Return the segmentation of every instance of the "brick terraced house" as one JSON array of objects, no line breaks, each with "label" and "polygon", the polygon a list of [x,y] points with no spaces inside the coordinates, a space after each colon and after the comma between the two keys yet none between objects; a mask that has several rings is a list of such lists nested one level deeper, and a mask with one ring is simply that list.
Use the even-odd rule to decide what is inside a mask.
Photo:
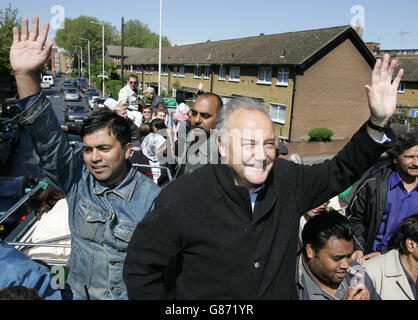
[{"label": "brick terraced house", "polygon": [[[287,141],[309,140],[308,131],[315,127],[325,127],[331,129],[334,133],[333,139],[347,139],[367,120],[369,113],[364,85],[370,83],[371,71],[375,62],[375,56],[366,46],[357,32],[350,26],[337,27],[269,35],[261,34],[257,36],[162,48],[162,57],[161,88],[166,91],[175,89],[185,92],[189,98],[195,97],[199,83],[204,83],[203,91],[216,93],[226,100],[239,96],[254,97],[265,104],[275,125],[276,136]],[[139,78],[143,86],[158,86],[158,49],[143,49],[142,51],[127,58],[125,63]]]}]

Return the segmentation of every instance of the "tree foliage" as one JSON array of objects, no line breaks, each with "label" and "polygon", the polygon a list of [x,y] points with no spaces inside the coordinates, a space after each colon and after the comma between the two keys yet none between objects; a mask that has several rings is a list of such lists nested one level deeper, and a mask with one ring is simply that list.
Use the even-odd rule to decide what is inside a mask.
[{"label": "tree foliage", "polygon": [[0,10],[0,75],[8,77],[12,74],[12,69],[10,65],[9,58],[9,54],[13,36],[12,30],[14,26],[20,27],[20,20],[19,13],[18,9],[13,9],[10,2],[8,7]]},{"label": "tree foliage", "polygon": [[[157,48],[159,45],[159,35],[151,31],[148,26],[142,23],[137,19],[135,20],[129,20],[125,23],[124,30],[124,45],[129,47],[150,48]],[[162,47],[170,47],[171,44],[167,37],[162,37]],[[121,39],[118,40],[118,45],[121,45]]]},{"label": "tree foliage", "polygon": [[88,53],[88,41],[79,39],[81,38],[90,39],[90,57],[93,64],[97,59],[102,57],[102,26],[97,24],[93,24],[90,22],[104,23],[104,39],[105,45],[116,41],[117,35],[116,28],[107,22],[100,22],[97,18],[85,16],[81,16],[75,19],[65,18],[65,28],[57,30],[55,37],[55,45],[67,51],[71,55],[78,57],[80,49],[75,46],[82,46],[83,50],[83,61],[87,61]]}]

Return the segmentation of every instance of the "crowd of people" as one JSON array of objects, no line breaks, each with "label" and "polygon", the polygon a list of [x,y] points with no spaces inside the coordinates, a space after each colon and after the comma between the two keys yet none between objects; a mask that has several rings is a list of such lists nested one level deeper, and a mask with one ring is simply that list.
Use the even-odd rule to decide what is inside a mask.
[{"label": "crowd of people", "polygon": [[[313,166],[305,165],[298,154],[289,155],[285,144],[278,143],[271,120],[264,106],[250,98],[238,98],[225,103],[214,93],[200,92],[191,106],[187,105],[183,95],[177,94],[177,110],[171,115],[162,98],[150,87],[143,90],[152,103],[148,106],[138,99],[138,77],[130,75],[117,100],[107,99],[103,109],[92,114],[77,130],[83,141],[82,158],[74,154],[63,131],[48,100],[36,80],[36,71],[47,61],[52,45],[43,46],[49,29],[46,22],[38,32],[39,19],[34,17],[30,34],[27,19],[23,18],[21,32],[14,28],[10,59],[16,77],[21,113],[13,120],[23,126],[31,136],[45,176],[56,193],[51,211],[64,199],[71,242],[68,261],[69,275],[67,285],[59,298],[76,300],[95,299],[255,299],[350,300],[417,299],[418,257],[418,145],[416,132],[397,137],[388,125],[396,107],[396,91],[403,74],[402,68],[393,78],[396,62],[387,55],[377,61],[372,73],[371,85],[365,85],[371,117],[334,158]],[[30,283],[0,280],[2,287],[16,295],[22,287],[35,288]],[[40,297],[58,298],[52,294],[45,295],[44,291],[38,291]],[[0,256],[0,263],[11,264]],[[383,153],[390,157],[381,162]]]}]

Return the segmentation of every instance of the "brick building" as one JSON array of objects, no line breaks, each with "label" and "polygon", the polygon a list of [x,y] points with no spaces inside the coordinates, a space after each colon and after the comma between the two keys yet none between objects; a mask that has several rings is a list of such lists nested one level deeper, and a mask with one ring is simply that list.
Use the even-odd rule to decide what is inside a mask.
[{"label": "brick building", "polygon": [[398,88],[398,107],[408,108],[408,113],[410,117],[418,117],[418,58],[408,57],[403,57],[399,59],[398,66],[396,72],[401,68],[403,68],[405,72],[401,82]]},{"label": "brick building", "polygon": [[[276,135],[284,140],[293,141],[307,140],[309,130],[315,127],[325,127],[334,131],[334,139],[344,139],[351,136],[369,116],[364,84],[369,83],[372,69],[376,59],[358,34],[351,26],[329,28],[269,35],[260,34],[259,36],[170,47],[162,49],[162,57],[161,88],[166,91],[177,90],[183,91],[191,97],[195,95],[199,83],[204,83],[203,91],[218,93],[225,100],[240,96],[245,96],[257,99],[265,104],[275,125]],[[158,49],[143,49],[140,53],[129,57],[124,61],[133,73],[137,73],[143,86],[158,86]]]}]

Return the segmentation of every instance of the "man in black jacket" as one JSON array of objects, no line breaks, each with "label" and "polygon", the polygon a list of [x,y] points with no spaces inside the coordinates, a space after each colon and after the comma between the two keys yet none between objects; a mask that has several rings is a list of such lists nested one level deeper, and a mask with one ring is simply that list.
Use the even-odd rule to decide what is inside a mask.
[{"label": "man in black jacket", "polygon": [[[176,299],[298,299],[295,283],[295,267],[299,220],[302,214],[319,205],[348,188],[365,170],[371,166],[389,146],[382,142],[383,132],[373,128],[384,127],[396,109],[396,90],[403,73],[402,69],[391,84],[391,80],[396,64],[394,59],[389,67],[389,55],[385,55],[383,62],[378,60],[373,71],[372,86],[366,86],[371,114],[369,124],[363,126],[336,157],[319,165],[303,166],[275,157],[275,136],[272,122],[264,107],[249,99],[236,99],[229,102],[218,115],[216,127],[220,133],[218,144],[223,164],[205,166],[170,183],[160,194],[156,200],[154,210],[137,226],[128,247],[124,268],[124,278],[130,299],[151,299],[174,298],[166,295],[163,278],[163,272],[174,256],[179,257],[176,282]],[[390,129],[385,132],[391,139],[396,139]]]},{"label": "man in black jacket", "polygon": [[396,145],[388,151],[389,162],[364,178],[358,187],[351,203],[347,210],[347,214],[355,233],[355,251],[352,257],[361,263],[368,259],[386,252],[393,248],[395,232],[401,220],[411,215],[418,213],[418,135],[414,131],[399,137]]}]

